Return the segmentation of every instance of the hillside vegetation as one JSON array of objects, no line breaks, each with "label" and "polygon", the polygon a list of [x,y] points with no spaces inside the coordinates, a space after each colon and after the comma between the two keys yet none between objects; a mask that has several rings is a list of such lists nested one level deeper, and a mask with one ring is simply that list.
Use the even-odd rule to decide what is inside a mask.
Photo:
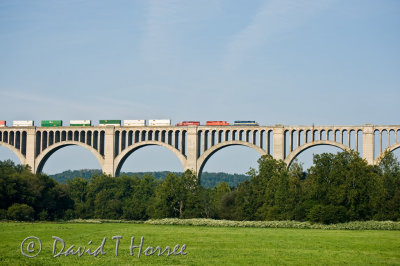
[{"label": "hillside vegetation", "polygon": [[[249,176],[240,174],[231,174],[220,172],[216,173],[208,172],[203,172],[200,180],[200,184],[206,188],[212,188],[216,186],[222,182],[226,182],[230,187],[237,187],[241,183],[250,178]],[[50,175],[49,176],[53,178],[58,182],[62,183],[66,183],[67,181],[76,177],[81,177],[85,179],[90,179],[92,176],[102,174],[101,170],[95,169],[84,169],[80,170],[68,170],[61,173]],[[157,180],[161,180],[165,179],[167,175],[171,173],[167,171],[160,171],[156,172],[122,172],[121,175],[134,176],[142,177],[146,175],[150,175],[154,176]],[[178,175],[183,174],[180,172],[171,172]]]}]

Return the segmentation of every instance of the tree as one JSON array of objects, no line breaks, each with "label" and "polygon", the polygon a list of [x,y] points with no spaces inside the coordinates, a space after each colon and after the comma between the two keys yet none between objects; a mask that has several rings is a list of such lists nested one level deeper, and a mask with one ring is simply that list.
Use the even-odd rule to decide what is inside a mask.
[{"label": "tree", "polygon": [[378,172],[380,175],[380,198],[376,207],[376,212],[375,219],[384,220],[400,220],[400,164],[394,155],[390,152],[386,152],[381,160],[378,165]]},{"label": "tree", "polygon": [[32,221],[34,218],[34,209],[30,206],[26,204],[22,204],[16,203],[14,204],[8,208],[7,213],[8,218],[12,220],[23,221]]},{"label": "tree", "polygon": [[153,203],[149,208],[150,217],[157,218],[173,217],[180,218],[185,218],[202,217],[204,214],[204,207],[202,203],[201,197],[203,190],[198,181],[196,175],[189,170],[187,170],[180,176],[173,173],[168,174],[164,181],[161,182],[156,189],[153,200],[152,198]]},{"label": "tree", "polygon": [[314,155],[314,165],[309,170],[304,184],[305,198],[305,203],[309,211],[314,205],[319,204],[325,206],[331,205],[336,206],[343,206],[346,210],[346,220],[364,220],[372,218],[374,206],[378,200],[379,194],[376,190],[378,186],[378,176],[374,170],[373,166],[370,165],[364,160],[354,151],[344,151],[336,154],[336,155],[324,153],[319,155]]},{"label": "tree", "polygon": [[80,218],[84,218],[88,217],[88,213],[90,213],[90,209],[87,204],[87,191],[88,181],[85,179],[80,177],[76,177],[67,181],[68,193],[69,197],[73,200],[74,204],[74,210],[72,214],[73,217]]},{"label": "tree", "polygon": [[[210,193],[210,205],[209,203],[210,209],[210,217],[215,218],[219,218],[228,219],[227,211],[228,213],[229,211],[227,208],[232,208],[232,206],[227,206],[226,204],[222,204],[222,200],[225,196],[231,192],[231,190],[229,186],[226,182],[221,182],[221,183],[213,188]],[[233,209],[234,207],[234,199],[231,205],[233,204]]]},{"label": "tree", "polygon": [[145,220],[149,218],[147,211],[150,205],[151,199],[155,192],[155,188],[157,187],[158,183],[154,176],[150,175],[145,175],[140,178],[137,176],[131,177],[134,181],[132,189],[133,190],[129,197],[125,198],[123,206],[123,219],[140,220]]},{"label": "tree", "polygon": [[286,201],[289,182],[289,172],[285,163],[281,160],[276,160],[270,155],[263,155],[258,161],[258,170],[252,169],[248,173],[251,177],[249,181],[244,182],[238,186],[236,197],[237,214],[239,219],[249,220],[282,219],[284,213],[287,207]]}]

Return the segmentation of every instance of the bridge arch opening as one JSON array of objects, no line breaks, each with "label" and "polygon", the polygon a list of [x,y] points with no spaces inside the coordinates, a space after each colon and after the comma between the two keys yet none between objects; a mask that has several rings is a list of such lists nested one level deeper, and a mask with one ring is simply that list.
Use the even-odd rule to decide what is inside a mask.
[{"label": "bridge arch opening", "polygon": [[80,170],[84,169],[97,170],[101,171],[101,164],[98,159],[91,151],[84,147],[76,144],[67,144],[63,145],[60,145],[49,151],[44,156],[38,164],[36,171],[38,173],[42,172],[50,175],[60,173],[69,170]]},{"label": "bridge arch opening", "polygon": [[[394,155],[395,159],[400,162],[400,142],[398,142],[394,144],[387,148],[387,150]],[[382,160],[384,155],[385,155],[386,150],[385,150],[375,159],[375,163],[378,164],[380,163],[380,160]]]},{"label": "bridge arch opening", "polygon": [[155,144],[144,144],[140,146],[134,148],[125,154],[123,156],[119,162],[115,162],[119,165],[116,166],[115,176],[118,176],[122,173],[153,172],[184,172],[183,163],[177,156],[173,151],[166,147],[153,143]]},{"label": "bridge arch opening", "polygon": [[395,149],[391,151],[391,152],[397,160],[398,161],[400,162],[400,146]]},{"label": "bridge arch opening", "polygon": [[21,160],[20,159],[10,148],[5,145],[3,145],[0,141],[0,161],[4,161],[9,160],[13,161],[16,164],[22,164]]},{"label": "bridge arch opening", "polygon": [[297,161],[303,165],[303,170],[305,171],[310,168],[313,164],[313,159],[314,155],[318,154],[327,153],[331,153],[335,154],[344,150],[344,147],[339,147],[339,145],[323,143],[320,144],[312,145],[303,149],[296,154],[291,160],[288,164],[290,166],[293,162],[293,161],[297,159]]},{"label": "bridge arch opening", "polygon": [[222,172],[230,174],[237,174],[244,175],[252,168],[258,168],[258,160],[262,154],[258,151],[249,146],[238,144],[233,144],[231,145],[223,146],[220,148],[215,150],[206,157],[202,163],[199,169],[198,174],[201,184],[202,182],[201,175],[206,172],[211,173],[217,173]]}]

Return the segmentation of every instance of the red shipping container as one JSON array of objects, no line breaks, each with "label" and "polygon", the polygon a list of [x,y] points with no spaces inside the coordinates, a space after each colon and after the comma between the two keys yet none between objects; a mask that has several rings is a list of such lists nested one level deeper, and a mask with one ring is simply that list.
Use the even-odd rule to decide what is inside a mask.
[{"label": "red shipping container", "polygon": [[0,127],[2,127],[6,126],[6,121],[4,120],[0,120]]}]

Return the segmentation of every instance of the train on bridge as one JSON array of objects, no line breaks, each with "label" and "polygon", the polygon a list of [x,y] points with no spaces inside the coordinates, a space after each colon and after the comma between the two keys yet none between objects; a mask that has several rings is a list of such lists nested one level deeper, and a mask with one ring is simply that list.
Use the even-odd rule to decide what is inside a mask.
[{"label": "train on bridge", "polygon": [[[171,119],[153,119],[148,121],[146,124],[146,120],[99,120],[99,126],[130,126],[134,127],[141,126],[139,127],[148,126],[171,126]],[[255,121],[234,121],[233,125],[226,121],[206,121],[205,126],[227,126],[231,125],[236,126],[258,126],[259,124]],[[63,120],[41,120],[41,127],[63,127]],[[30,127],[34,126],[34,120],[17,120],[12,122],[12,126],[17,127]],[[69,126],[78,126],[83,127],[88,126],[92,126],[92,120],[69,120]],[[201,126],[200,121],[183,121],[176,124],[176,126]],[[0,127],[6,127],[6,120],[0,120]]]}]

